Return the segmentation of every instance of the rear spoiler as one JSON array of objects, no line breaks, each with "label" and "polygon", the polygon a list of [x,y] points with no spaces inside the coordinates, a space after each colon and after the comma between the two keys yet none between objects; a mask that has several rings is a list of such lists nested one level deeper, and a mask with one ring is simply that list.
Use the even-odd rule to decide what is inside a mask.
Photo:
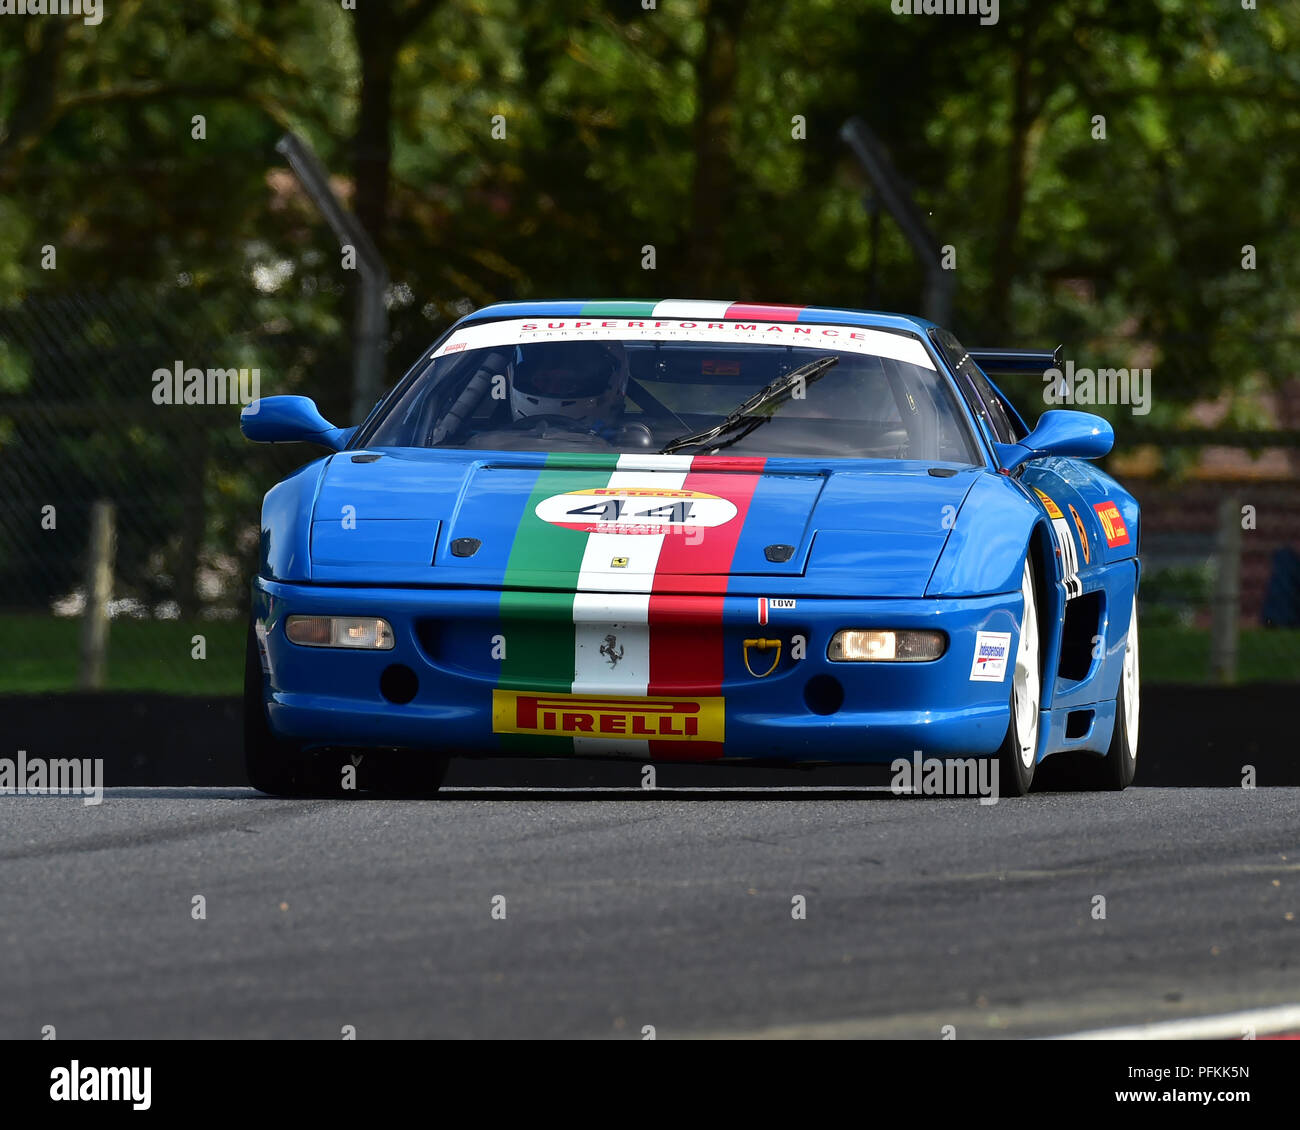
[{"label": "rear spoiler", "polygon": [[985,373],[999,374],[1042,373],[1052,368],[1062,369],[1064,362],[1064,345],[1059,345],[1054,351],[1014,349],[971,349],[968,354]]}]

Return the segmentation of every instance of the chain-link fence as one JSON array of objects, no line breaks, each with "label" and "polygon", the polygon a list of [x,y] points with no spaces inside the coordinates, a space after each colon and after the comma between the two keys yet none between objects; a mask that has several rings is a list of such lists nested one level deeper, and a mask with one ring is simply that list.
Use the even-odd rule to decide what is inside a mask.
[{"label": "chain-link fence", "polygon": [[[0,310],[0,692],[73,689],[85,676],[82,654],[96,502],[110,503],[114,541],[104,686],[109,689],[234,694],[241,684],[248,580],[256,568],[260,497],[274,481],[318,452],[296,445],[273,448],[248,444],[238,432],[238,397],[297,391],[318,398],[327,416],[342,421],[347,413],[350,351],[344,336],[296,330],[254,298],[234,307],[205,301],[197,289],[171,287],[154,293],[123,289],[107,293],[35,296]],[[1144,506],[1143,677],[1153,682],[1300,680],[1300,487],[1293,453],[1284,455],[1272,477],[1245,482],[1194,480],[1180,484],[1128,480]],[[204,377],[196,394],[191,370]],[[226,404],[211,402],[224,387]]]},{"label": "chain-link fence", "polygon": [[250,445],[238,433],[239,402],[252,395],[299,391],[313,395],[347,389],[348,343],[294,330],[256,308],[256,298],[235,309],[206,302],[196,291],[173,287],[153,293],[122,288],[108,293],[33,296],[0,312],[0,692],[73,689],[82,678],[81,646],[95,503],[107,503],[113,543],[108,642],[103,685],[110,689],[216,693],[237,692],[243,659],[247,581],[256,569],[260,496],[277,478],[315,454],[309,448]]}]

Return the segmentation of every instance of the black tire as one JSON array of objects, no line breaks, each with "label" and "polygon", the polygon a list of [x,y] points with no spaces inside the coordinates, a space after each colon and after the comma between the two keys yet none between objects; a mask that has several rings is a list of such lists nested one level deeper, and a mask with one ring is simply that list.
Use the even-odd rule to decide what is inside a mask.
[{"label": "black tire", "polygon": [[432,797],[439,791],[450,767],[450,758],[416,750],[388,750],[366,755],[370,770],[368,785],[382,795],[406,798]]},{"label": "black tire", "polygon": [[[442,784],[451,762],[448,757],[408,750],[383,750],[305,749],[302,744],[278,738],[270,731],[264,703],[261,663],[255,632],[250,622],[246,647],[244,693],[244,758],[247,777],[254,788],[271,795],[328,798],[356,797],[363,790],[383,795],[414,798],[434,796]],[[346,766],[354,765],[355,788],[343,787]]]},{"label": "black tire", "polygon": [[245,770],[250,783],[255,789],[276,796],[300,795],[307,790],[308,759],[300,745],[276,737],[269,728],[263,697],[262,671],[258,646],[252,623],[250,623],[247,638],[245,666],[243,714]]},{"label": "black tire", "polygon": [[[1036,676],[1036,687],[1022,693],[1032,694],[1033,735],[1021,735],[1017,717],[1018,691],[1016,674],[1013,669],[1010,699],[1010,719],[1006,736],[998,752],[999,772],[998,786],[1001,796],[1025,796],[1032,785],[1036,768],[1035,750],[1039,739],[1038,712],[1041,702],[1042,673],[1040,635],[1037,614],[1037,592],[1032,567],[1027,560],[1022,575],[1022,591],[1025,595],[1025,608],[1015,661],[1019,663],[1021,646],[1029,646],[1030,657]],[[1028,765],[1025,760],[1024,750],[1027,745],[1030,749]]]}]

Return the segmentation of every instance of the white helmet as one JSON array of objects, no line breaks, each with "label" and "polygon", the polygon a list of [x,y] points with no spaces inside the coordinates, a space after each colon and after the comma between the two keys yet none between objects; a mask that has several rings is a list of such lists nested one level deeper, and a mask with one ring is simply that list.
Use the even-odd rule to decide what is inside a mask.
[{"label": "white helmet", "polygon": [[628,381],[627,350],[618,341],[566,341],[534,343],[518,347],[511,370],[511,410],[514,421],[540,415],[554,415],[587,422],[593,428],[616,425],[622,418]]}]

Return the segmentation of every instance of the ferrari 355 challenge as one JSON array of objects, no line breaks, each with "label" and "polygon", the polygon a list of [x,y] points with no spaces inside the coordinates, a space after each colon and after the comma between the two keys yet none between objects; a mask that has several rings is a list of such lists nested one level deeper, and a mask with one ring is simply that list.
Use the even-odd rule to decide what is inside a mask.
[{"label": "ferrari 355 challenge", "polygon": [[889,763],[900,757],[996,758],[1003,795],[1023,795],[1043,760],[1065,751],[1089,753],[1097,787],[1123,788],[1134,778],[1139,708],[1137,616],[1139,509],[1132,495],[1090,462],[1110,451],[1114,434],[1105,419],[1081,411],[1046,410],[1031,429],[987,374],[1045,371],[1052,352],[965,349],[948,331],[919,318],[835,309],[671,300],[501,303],[455,323],[356,427],[334,428],[305,396],[269,397],[245,407],[240,426],[251,441],[318,443],[330,452],[276,484],[265,497],[246,660],[246,762],[252,784],[277,795],[326,788],[351,766],[371,787],[418,795],[437,789],[452,756],[616,757],[654,761],[802,764]]}]

